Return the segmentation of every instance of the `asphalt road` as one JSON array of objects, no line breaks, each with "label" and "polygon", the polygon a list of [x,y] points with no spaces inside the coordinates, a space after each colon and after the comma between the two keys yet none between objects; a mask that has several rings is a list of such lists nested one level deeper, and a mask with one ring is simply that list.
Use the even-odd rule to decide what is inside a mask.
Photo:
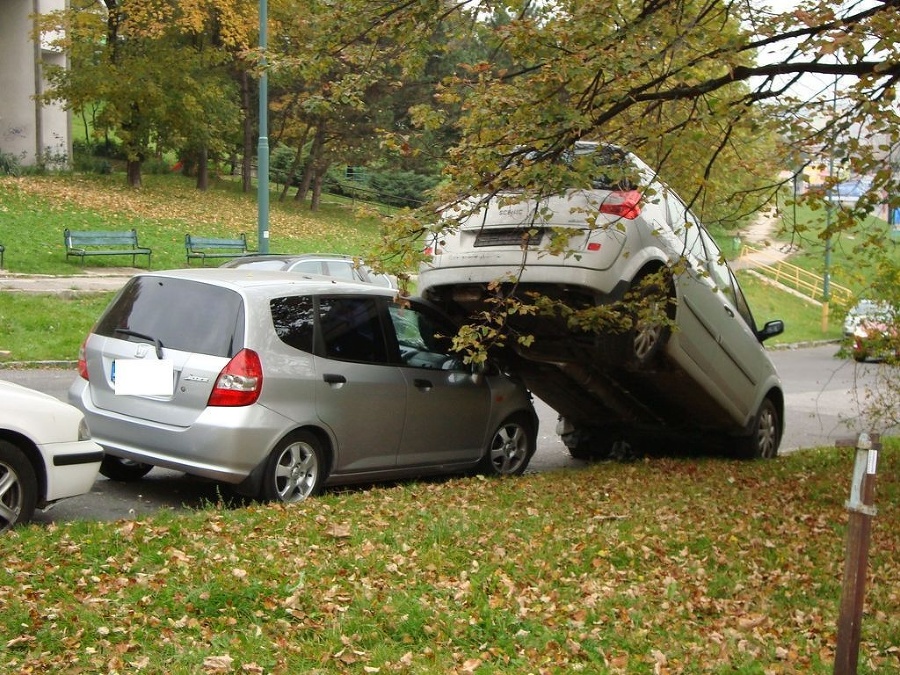
[{"label": "asphalt road", "polygon": [[[866,422],[861,415],[867,390],[876,385],[879,373],[887,366],[880,364],[857,364],[852,361],[835,358],[838,345],[826,345],[772,351],[771,356],[783,380],[786,398],[786,427],[781,449],[782,454],[805,448],[833,445],[838,440],[855,438],[860,431],[868,431]],[[117,483],[100,477],[89,494],[65,500],[36,515],[35,521],[46,523],[79,519],[114,520],[152,513],[162,508],[180,509],[196,507],[223,499],[236,500],[225,486],[157,467],[141,481],[128,484]],[[572,459],[555,433],[556,413],[540,401],[536,405],[540,418],[538,447],[528,471],[576,470],[585,466],[584,462]],[[77,376],[74,370],[58,368],[19,370],[0,370],[0,378],[19,383],[65,400],[68,387]]]}]

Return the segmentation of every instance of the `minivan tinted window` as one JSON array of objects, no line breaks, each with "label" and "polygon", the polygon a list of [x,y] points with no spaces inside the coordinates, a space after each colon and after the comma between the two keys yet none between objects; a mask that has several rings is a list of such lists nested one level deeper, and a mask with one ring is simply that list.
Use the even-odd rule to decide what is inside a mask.
[{"label": "minivan tinted window", "polygon": [[133,278],[125,287],[101,317],[94,332],[103,336],[137,342],[156,341],[164,348],[230,358],[242,348],[244,340],[244,310],[241,295],[231,290],[189,280],[147,276]]},{"label": "minivan tinted window", "polygon": [[270,303],[270,308],[276,335],[286,344],[294,348],[312,354],[313,350],[315,327],[315,310],[313,298],[309,296],[292,296],[273,299]]}]

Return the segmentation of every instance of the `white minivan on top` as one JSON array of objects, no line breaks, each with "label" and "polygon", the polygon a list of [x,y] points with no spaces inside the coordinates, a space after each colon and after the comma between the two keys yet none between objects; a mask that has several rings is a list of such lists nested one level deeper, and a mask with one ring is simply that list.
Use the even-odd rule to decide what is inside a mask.
[{"label": "white minivan on top", "polygon": [[518,362],[515,368],[532,391],[560,413],[559,431],[573,457],[601,457],[660,433],[695,434],[740,457],[776,457],[784,426],[784,397],[780,379],[761,342],[784,331],[783,322],[775,320],[758,327],[737,280],[712,237],[676,193],[641,159],[617,147],[583,141],[557,159],[562,162],[593,162],[589,181],[574,172],[572,186],[560,194],[536,197],[522,191],[474,197],[443,213],[446,228],[430,248],[431,256],[419,269],[418,292],[461,321],[495,305],[491,299],[517,298],[528,305],[543,297],[538,314],[516,313],[504,317],[511,332],[535,337],[528,347],[511,340]]}]

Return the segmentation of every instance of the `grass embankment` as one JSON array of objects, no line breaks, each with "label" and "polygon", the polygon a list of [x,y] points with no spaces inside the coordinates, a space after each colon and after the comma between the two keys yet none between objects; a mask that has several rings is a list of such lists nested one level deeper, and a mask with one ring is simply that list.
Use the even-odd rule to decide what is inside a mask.
[{"label": "grass embankment", "polygon": [[[4,563],[0,572],[0,660],[3,672],[282,673],[812,673],[832,673],[844,561],[852,451],[831,449],[798,453],[775,461],[750,463],[710,458],[657,458],[630,465],[610,463],[507,480],[457,479],[334,493],[296,505],[252,505],[232,510],[217,504],[195,512],[162,512],[150,518],[112,523],[79,522],[21,529],[3,538]],[[862,674],[897,672],[900,662],[900,446],[881,452],[859,667]]]}]

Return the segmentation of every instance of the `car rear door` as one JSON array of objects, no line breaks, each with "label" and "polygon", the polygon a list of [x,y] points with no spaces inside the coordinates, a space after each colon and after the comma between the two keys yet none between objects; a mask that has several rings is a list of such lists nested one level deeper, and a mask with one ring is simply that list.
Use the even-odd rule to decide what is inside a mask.
[{"label": "car rear door", "polygon": [[406,380],[390,357],[383,319],[385,298],[377,296],[341,296],[320,296],[316,307],[319,321],[318,343],[315,349],[316,397],[316,411],[320,420],[331,429],[337,441],[335,470],[342,472],[389,469],[395,466],[406,417],[407,399]]}]

